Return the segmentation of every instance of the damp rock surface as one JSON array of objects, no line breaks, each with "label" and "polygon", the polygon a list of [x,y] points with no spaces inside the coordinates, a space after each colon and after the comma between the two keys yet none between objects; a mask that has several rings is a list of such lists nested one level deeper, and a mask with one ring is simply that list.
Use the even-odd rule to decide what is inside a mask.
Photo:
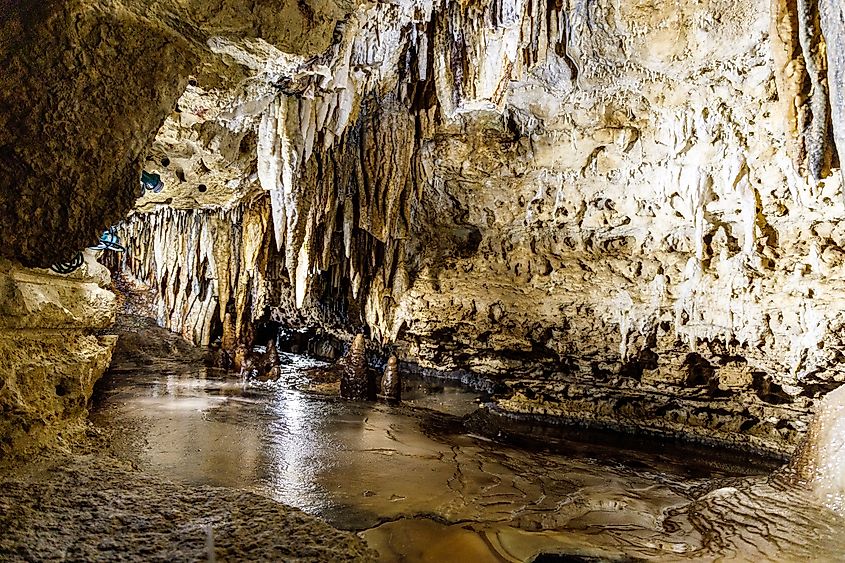
[{"label": "damp rock surface", "polygon": [[0,540],[0,557],[5,561],[61,560],[166,561],[242,561],[363,562],[375,560],[375,553],[353,534],[336,530],[319,519],[250,492],[197,485],[193,486],[175,484],[143,474],[117,462],[94,457],[78,456],[70,458],[60,458],[19,469],[16,474],[0,474],[0,525],[4,531]]},{"label": "damp rock surface", "polygon": [[69,439],[81,429],[96,382],[109,365],[116,337],[99,333],[113,322],[117,309],[115,295],[108,289],[109,275],[91,253],[86,253],[85,262],[75,273],[63,276],[48,270],[33,269],[0,259],[0,413],[0,457],[31,453],[46,446],[56,445],[56,437]]}]

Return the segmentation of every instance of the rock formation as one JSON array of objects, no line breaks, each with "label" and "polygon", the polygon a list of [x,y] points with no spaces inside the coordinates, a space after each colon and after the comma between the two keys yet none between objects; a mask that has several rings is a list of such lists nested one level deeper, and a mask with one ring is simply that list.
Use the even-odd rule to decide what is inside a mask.
[{"label": "rock formation", "polygon": [[4,560],[45,560],[67,558],[90,560],[126,558],[174,561],[199,560],[209,561],[238,560],[369,563],[375,560],[376,554],[355,534],[334,529],[320,519],[246,490],[174,483],[136,471],[131,471],[112,460],[82,458],[49,459],[48,470],[22,476],[0,475],[0,524],[4,531],[0,539],[0,557]]},{"label": "rock formation", "polygon": [[[176,2],[104,2],[95,9],[78,0],[25,14],[12,10],[3,37],[55,35],[64,49],[33,53],[4,44],[2,59],[12,71],[5,107],[24,107],[19,90],[35,100],[31,118],[0,140],[3,254],[42,266],[65,255],[127,208],[142,168],[162,176],[164,191],[145,195],[118,232],[129,248],[122,269],[157,291],[158,322],[200,344],[220,338],[226,350],[252,346],[254,324],[268,319],[286,326],[317,325],[345,337],[365,324],[374,341],[395,344],[399,357],[433,369],[470,371],[502,380],[511,391],[494,406],[500,411],[714,439],[786,455],[805,432],[812,403],[842,382],[842,284],[845,194],[840,164],[845,145],[842,7],[833,0],[650,3],[403,0],[395,3],[285,2],[278,10],[225,0],[206,18]],[[51,67],[62,55],[76,82],[54,95],[31,83],[29,68]],[[73,138],[63,165],[38,159],[65,137]],[[101,109],[62,110],[95,99],[121,120],[103,119]],[[135,96],[136,84],[160,84]],[[60,128],[38,129],[43,117]],[[115,87],[101,91],[96,75]],[[154,49],[159,67],[143,58]],[[35,141],[15,148],[14,138]]]},{"label": "rock formation", "polygon": [[[258,63],[270,81],[278,79],[290,56],[311,56],[323,51],[331,41],[336,21],[345,17],[350,7],[346,2],[320,1],[319,12],[297,0],[247,6],[236,0],[226,0],[213,6],[169,0],[151,5],[143,0],[81,0],[40,2],[37,6],[12,0],[0,4],[0,61],[4,69],[4,87],[0,97],[0,237],[4,242],[0,255],[32,265],[45,266],[64,260],[89,243],[102,229],[120,220],[140,192],[139,180],[145,152],[167,115],[179,109],[176,103],[193,73],[215,80],[236,80],[249,74],[236,66]],[[237,46],[226,38],[237,38]]]},{"label": "rock formation", "polygon": [[364,335],[359,333],[355,337],[347,353],[338,363],[340,370],[340,396],[349,399],[365,400],[370,398],[370,388],[369,367],[367,362]]},{"label": "rock formation", "polygon": [[248,377],[253,377],[263,381],[272,380],[276,380],[280,375],[280,361],[277,348],[275,343],[275,339],[271,339],[265,347],[251,350],[246,356],[242,363],[241,374]]},{"label": "rock formation", "polygon": [[144,151],[187,82],[187,74],[196,61],[187,39],[156,18],[148,18],[141,9],[110,9],[109,5],[75,0],[70,2],[43,1],[36,6],[23,2],[4,2],[0,9],[0,64],[4,69],[0,119],[0,234],[1,256],[39,267],[63,261],[94,241],[103,228],[120,221],[140,191],[138,180]]},{"label": "rock formation", "polygon": [[841,166],[845,153],[845,6],[834,0],[818,0],[818,7],[819,21],[826,49],[828,82],[830,93],[831,114],[833,126],[833,135],[838,152],[843,185],[845,182],[845,167]]},{"label": "rock formation", "polygon": [[[207,342],[215,325],[228,345],[249,344],[251,324],[267,317],[289,326],[312,324],[341,333],[366,322],[375,338],[396,342],[401,358],[442,370],[464,369],[505,380],[513,391],[498,406],[502,411],[546,415],[710,437],[781,453],[789,451],[805,431],[812,400],[838,384],[839,312],[826,304],[838,301],[843,194],[835,142],[842,126],[834,77],[843,65],[830,50],[840,32],[827,2],[761,4],[750,0],[721,7],[685,4],[671,10],[637,3],[622,6],[513,2],[452,3],[422,2],[361,6],[349,13],[319,57],[290,59],[226,44],[243,76],[223,81],[200,76],[186,91],[153,146],[153,157],[170,188],[144,197],[120,235],[138,243],[128,252],[127,271],[159,290],[159,321],[198,342]],[[272,77],[255,61],[292,61]]]},{"label": "rock formation", "polygon": [[398,361],[395,355],[391,355],[385,367],[381,381],[379,397],[386,400],[399,402],[401,399],[401,375],[398,366]]},{"label": "rock formation", "polygon": [[65,277],[49,271],[23,268],[0,258],[0,399],[0,456],[29,453],[51,443],[60,435],[71,436],[87,414],[86,408],[96,382],[108,366],[116,336],[97,336],[96,331],[108,327],[114,320],[117,307],[114,294],[107,289],[110,279],[107,270],[96,262],[95,256],[88,250],[83,268]]}]

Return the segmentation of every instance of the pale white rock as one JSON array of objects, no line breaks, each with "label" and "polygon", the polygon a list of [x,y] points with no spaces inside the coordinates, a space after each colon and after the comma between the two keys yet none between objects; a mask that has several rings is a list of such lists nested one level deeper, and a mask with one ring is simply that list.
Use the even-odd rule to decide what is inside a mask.
[{"label": "pale white rock", "polygon": [[[238,319],[226,332],[268,315],[290,324],[313,322],[341,332],[345,324],[367,322],[372,334],[393,339],[403,357],[440,370],[471,369],[513,383],[514,400],[501,405],[530,413],[552,412],[555,407],[520,399],[519,384],[560,402],[559,415],[594,408],[561,390],[572,381],[596,392],[621,380],[647,397],[713,395],[713,410],[699,416],[684,402],[677,418],[706,437],[712,425],[762,448],[787,451],[799,438],[813,399],[841,379],[845,249],[844,187],[837,169],[816,181],[792,149],[805,132],[792,130],[782,102],[791,97],[771,29],[776,6],[754,0],[708,3],[495,1],[469,4],[405,0],[356,6],[326,49],[289,70],[284,60],[261,64],[271,52],[258,42],[213,47],[239,61],[246,77],[232,92],[218,91],[202,122],[201,86],[190,88],[184,98],[192,116],[160,133],[185,132],[182,163],[197,163],[210,146],[194,133],[198,126],[221,122],[226,130],[214,144],[243,133],[260,189],[245,159],[208,161],[225,186],[238,179],[237,193],[180,228],[214,240],[214,251],[198,249],[171,226],[168,208],[151,210],[149,225],[134,215],[124,232],[143,256],[128,269],[159,287],[160,318],[177,330],[198,335],[231,304]],[[317,302],[331,309],[333,299],[361,314],[354,319],[317,311]],[[183,288],[205,285],[213,288],[199,304]],[[174,290],[175,271],[191,251],[196,254]],[[267,214],[263,221],[240,214],[252,206]],[[731,410],[731,425],[719,418],[721,408]],[[596,410],[614,402],[594,400]]]}]

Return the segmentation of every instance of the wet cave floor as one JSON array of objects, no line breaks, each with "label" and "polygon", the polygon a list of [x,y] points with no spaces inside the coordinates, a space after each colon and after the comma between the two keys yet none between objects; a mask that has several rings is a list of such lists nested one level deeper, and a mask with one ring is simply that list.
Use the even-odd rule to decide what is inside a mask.
[{"label": "wet cave floor", "polygon": [[340,529],[357,532],[383,561],[423,562],[508,561],[754,560],[763,561],[838,560],[845,551],[844,520],[769,477],[776,463],[719,451],[591,432],[543,428],[493,420],[480,405],[480,393],[452,381],[406,376],[402,404],[354,402],[312,390],[306,372],[319,363],[304,356],[283,354],[282,376],[277,381],[259,382],[203,366],[202,361],[169,342],[153,342],[161,333],[151,330],[140,333],[141,345],[170,351],[151,356],[118,354],[98,388],[90,418],[96,430],[110,435],[109,452],[153,480],[250,492],[300,509]]}]

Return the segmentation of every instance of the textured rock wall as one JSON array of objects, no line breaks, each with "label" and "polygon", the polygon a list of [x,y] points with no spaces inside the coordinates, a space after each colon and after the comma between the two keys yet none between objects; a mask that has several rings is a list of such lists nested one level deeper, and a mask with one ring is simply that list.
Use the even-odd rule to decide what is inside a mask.
[{"label": "textured rock wall", "polygon": [[407,355],[444,369],[462,366],[508,379],[514,396],[500,404],[505,410],[568,417],[621,426],[645,420],[656,430],[735,440],[770,450],[787,449],[805,427],[804,411],[813,397],[839,384],[840,302],[842,184],[838,174],[831,174],[833,147],[825,120],[826,93],[812,83],[824,81],[821,71],[810,77],[808,58],[818,51],[809,40],[806,84],[795,102],[800,127],[784,123],[768,33],[773,15],[764,3],[745,2],[728,5],[684,5],[664,11],[647,5],[568,7],[568,35],[560,68],[548,72],[551,56],[534,66],[527,80],[511,82],[507,108],[515,138],[508,144],[491,144],[488,134],[451,136],[434,140],[435,173],[483,236],[477,255],[422,274],[401,305],[397,321],[406,322]]},{"label": "textured rock wall", "polygon": [[0,455],[27,453],[49,443],[81,422],[87,414],[86,408],[96,382],[108,366],[116,337],[95,335],[96,330],[107,328],[114,320],[116,309],[115,295],[106,289],[110,283],[109,271],[97,263],[93,254],[86,252],[86,261],[82,268],[70,276],[60,276],[49,271],[24,268],[0,259],[0,406]]},{"label": "textured rock wall", "polygon": [[246,70],[231,71],[240,61],[248,65],[258,52],[265,63],[271,55],[280,59],[275,65],[249,70],[276,78],[284,64],[282,51],[302,57],[322,52],[330,42],[336,23],[355,5],[327,0],[243,3],[237,0],[217,2],[183,2],[178,0],[150,3],[145,0],[86,0],[31,2],[7,0],[0,4],[0,63],[4,70],[0,92],[0,238],[3,242],[0,255],[29,265],[44,266],[65,260],[97,238],[102,229],[120,220],[131,208],[140,191],[139,180],[144,154],[193,74],[221,82],[249,74]]},{"label": "textured rock wall", "polygon": [[39,3],[37,7],[15,1],[0,25],[0,64],[4,69],[0,99],[0,237],[3,241],[1,255],[31,265],[44,266],[69,259],[76,251],[92,243],[103,228],[118,221],[132,205],[139,192],[140,158],[176,98],[184,88],[188,70],[195,61],[186,40],[160,23],[128,10],[111,10],[109,5],[76,1]]},{"label": "textured rock wall", "polygon": [[[396,343],[403,357],[439,369],[468,369],[504,380],[512,388],[499,410],[690,434],[786,453],[805,430],[811,402],[840,383],[843,240],[843,188],[836,146],[842,147],[842,24],[836,2],[718,2],[673,4],[494,1],[490,2],[405,2],[359,6],[336,27],[332,43],[316,57],[289,57],[223,42],[215,43],[249,76],[233,88],[200,76],[197,85],[211,103],[203,111],[190,88],[182,104],[191,108],[192,167],[213,180],[223,165],[197,163],[220,146],[240,147],[223,160],[231,164],[215,198],[195,197],[199,206],[224,206],[207,217],[233,212],[242,197],[267,209],[239,223],[264,257],[258,267],[249,254],[234,252],[229,271],[265,270],[263,298],[232,298],[228,281],[216,298],[236,315],[273,316],[287,322],[319,322],[352,329],[364,323],[375,340]],[[184,227],[148,221],[184,204],[182,187],[140,209],[124,232],[128,239],[186,237]],[[164,242],[137,248],[143,256],[129,268],[146,281],[173,270],[182,254],[163,259]],[[192,298],[161,297],[170,327],[196,335],[195,322],[181,322]],[[174,130],[154,150],[184,151]],[[247,323],[235,324],[230,341],[248,342]],[[194,259],[190,280],[203,278]],[[254,148],[254,169],[242,155]]]}]

